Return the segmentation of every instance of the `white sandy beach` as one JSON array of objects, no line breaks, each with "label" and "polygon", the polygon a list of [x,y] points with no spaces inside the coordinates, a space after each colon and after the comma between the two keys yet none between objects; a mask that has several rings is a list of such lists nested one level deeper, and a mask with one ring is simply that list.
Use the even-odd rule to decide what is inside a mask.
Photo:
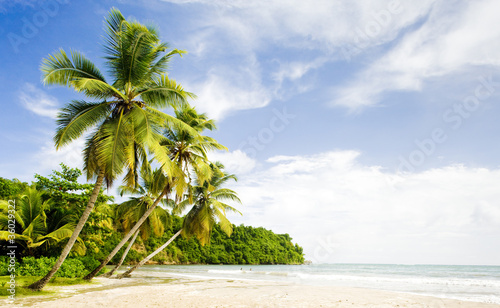
[{"label": "white sandy beach", "polygon": [[36,297],[18,298],[12,307],[25,307],[56,308],[105,307],[109,308],[128,307],[250,307],[399,307],[460,307],[464,308],[481,307],[500,307],[500,305],[452,300],[408,294],[357,288],[304,286],[295,284],[244,280],[173,278],[169,279],[147,280],[139,277],[119,280],[115,279],[99,278],[95,279],[96,284],[88,285],[59,287],[57,295],[44,297]]}]

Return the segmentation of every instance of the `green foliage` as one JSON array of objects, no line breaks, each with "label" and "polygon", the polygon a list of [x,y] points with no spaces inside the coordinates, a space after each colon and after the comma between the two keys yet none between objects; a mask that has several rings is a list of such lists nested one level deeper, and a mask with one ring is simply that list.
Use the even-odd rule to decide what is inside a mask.
[{"label": "green foliage", "polygon": [[24,190],[29,186],[27,182],[21,182],[17,179],[15,179],[11,180],[0,177],[0,199],[5,200],[11,199],[13,198]]},{"label": "green foliage", "polygon": [[241,214],[238,210],[228,204],[223,203],[229,201],[241,203],[235,191],[222,187],[230,180],[238,180],[235,175],[223,172],[224,167],[220,162],[210,163],[209,167],[213,171],[210,180],[202,183],[198,178],[196,184],[193,188],[193,202],[188,197],[174,208],[174,213],[183,211],[190,203],[194,203],[191,209],[186,215],[183,222],[182,235],[188,238],[194,236],[199,240],[202,245],[210,243],[210,237],[214,224],[218,221],[219,227],[229,236],[232,231],[232,225],[226,217],[226,212],[235,212]]},{"label": "green foliage", "polygon": [[[81,277],[99,265],[100,262],[91,256],[80,256],[82,257],[67,258],[59,270],[55,275],[55,277],[61,277],[72,278]],[[44,276],[53,266],[57,259],[56,257],[42,257],[37,258],[33,257],[25,257],[18,261],[15,268],[17,276]],[[6,256],[0,256],[0,276],[4,276],[12,274],[8,270],[8,263],[10,258]]]},{"label": "green foliage", "polygon": [[[238,226],[233,226],[233,232],[230,237],[222,230],[219,224],[215,224],[210,237],[210,245],[202,246],[198,240],[194,238],[187,239],[179,237],[162,252],[152,259],[158,263],[207,264],[302,264],[304,261],[303,250],[299,245],[292,243],[292,240],[288,234],[276,234],[269,230],[242,225]],[[167,230],[161,238],[151,237],[145,242],[145,247],[147,251],[151,251],[165,242],[174,234],[174,230]],[[173,221],[181,222],[181,217],[173,216]]]},{"label": "green foliage", "polygon": [[[43,192],[37,190],[33,187],[28,187],[23,193],[15,198],[15,209],[6,201],[0,199],[0,242],[5,243],[11,235],[12,227],[9,230],[9,223],[14,222],[15,238],[16,242],[23,248],[20,252],[21,255],[27,255],[32,256],[41,254],[51,246],[59,244],[70,237],[73,232],[74,225],[70,216],[54,209],[51,199],[43,201]],[[81,254],[86,250],[81,240],[75,246],[75,251]],[[48,220],[47,214],[52,214]],[[5,250],[0,247],[0,251]]]},{"label": "green foliage", "polygon": [[[61,170],[54,170],[49,177],[35,175],[36,180],[33,186],[27,188],[16,195],[16,240],[24,249],[18,251],[19,257],[26,256],[58,256],[66,243],[66,239],[71,235],[76,224],[95,185],[78,183],[78,177],[83,173],[78,169],[61,164]],[[91,214],[85,227],[73,249],[70,256],[74,256],[85,253],[84,240],[91,250],[88,255],[98,258],[103,257],[99,253],[104,245],[107,250],[112,249],[111,245],[117,241],[108,241],[112,235],[119,239],[113,226],[114,208],[106,203],[114,199],[101,191],[94,210]],[[4,253],[6,249],[4,245],[7,238],[8,208],[5,201],[0,200],[0,252]]]},{"label": "green foliage", "polygon": [[[210,245],[203,246],[196,237],[188,238],[179,237],[163,251],[151,260],[163,264],[191,264],[195,263],[222,264],[299,264],[304,261],[302,248],[294,243],[288,234],[279,235],[265,229],[231,225],[233,235],[227,236],[227,225],[222,229],[220,224],[215,224],[209,233],[210,239],[203,242]],[[63,226],[76,221],[84,203],[86,196],[93,186],[76,182],[82,171],[61,164],[61,171],[54,171],[50,177],[37,176],[36,189],[31,188],[31,195],[25,193],[25,202],[16,202],[18,211],[33,214],[29,221],[44,222],[31,230],[39,230],[43,229],[52,232]],[[104,203],[111,198],[102,193],[101,202],[97,204],[79,236],[86,247],[85,256],[76,256],[74,252],[64,263],[56,277],[80,277],[97,267],[121,240],[123,236],[123,217],[118,210],[118,205]],[[150,237],[142,239],[139,237],[127,256],[125,263],[138,263],[147,255],[165,242],[183,227],[185,219],[163,210],[165,217],[161,219],[164,225],[162,233],[156,235],[150,231]],[[17,275],[36,275],[43,276],[52,266],[63,247],[64,241],[56,242],[51,239],[51,245],[45,245],[33,255],[40,258],[27,257],[20,252],[17,267]],[[9,259],[4,255],[5,245],[3,241],[0,246],[3,255],[0,259],[0,275],[8,275],[7,266]],[[224,190],[218,195],[216,189],[211,192],[216,197],[232,195],[232,191]],[[16,228],[21,233],[17,240],[21,243],[21,239],[28,236],[29,232],[23,233],[19,223]],[[117,263],[124,252],[124,248],[112,258],[111,263]],[[50,240],[42,234],[39,241]],[[27,216],[21,213],[19,217]]]},{"label": "green foliage", "polygon": [[[23,257],[18,269],[17,267],[16,271],[17,275],[22,276],[45,276],[50,270],[56,262],[56,258],[40,257],[41,258],[27,257]],[[67,258],[59,270],[55,275],[55,277],[62,277],[71,278],[80,277],[85,271],[85,265],[79,260],[77,259]]]},{"label": "green foliage", "polygon": [[[82,211],[90,196],[94,187],[94,184],[84,184],[78,183],[78,177],[82,174],[81,170],[75,168],[71,168],[62,163],[60,163],[62,171],[53,170],[52,174],[48,177],[35,174],[35,183],[37,189],[45,192],[45,199],[49,198],[60,208],[75,210],[79,212]],[[98,203],[105,203],[113,200],[113,197],[105,195],[102,188],[96,202]]]},{"label": "green foliage", "polygon": [[[100,232],[92,232],[97,229],[93,228],[85,229],[84,227],[84,232],[81,233],[81,236],[84,240],[87,247],[87,251],[86,255],[98,260],[104,259],[114,248],[120,242],[122,238],[121,234],[113,230],[106,232],[98,233]],[[119,254],[112,259],[112,260],[117,262],[122,254]]]},{"label": "green foliage", "polygon": [[4,255],[0,256],[0,276],[10,275],[10,271],[9,273],[8,268],[10,258],[8,256]]}]

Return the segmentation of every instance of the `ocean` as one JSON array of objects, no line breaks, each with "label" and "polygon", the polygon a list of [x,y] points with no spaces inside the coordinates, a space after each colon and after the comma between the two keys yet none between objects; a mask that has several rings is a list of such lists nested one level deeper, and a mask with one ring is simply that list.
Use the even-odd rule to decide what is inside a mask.
[{"label": "ocean", "polygon": [[398,265],[376,264],[313,264],[309,265],[150,265],[138,269],[144,277],[158,278],[169,276],[188,277],[202,279],[231,279],[256,280],[284,282],[307,285],[356,287],[383,290],[469,301],[500,304],[500,266],[469,266],[447,265]]}]

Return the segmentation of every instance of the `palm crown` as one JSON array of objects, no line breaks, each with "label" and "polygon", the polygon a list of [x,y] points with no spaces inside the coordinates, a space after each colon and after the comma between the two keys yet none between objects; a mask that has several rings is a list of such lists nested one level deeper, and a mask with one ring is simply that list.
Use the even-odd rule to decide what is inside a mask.
[{"label": "palm crown", "polygon": [[118,10],[113,9],[107,19],[105,43],[106,63],[114,82],[109,84],[97,67],[81,53],[72,50],[70,58],[63,49],[45,58],[42,65],[43,81],[47,84],[56,84],[69,86],[97,102],[74,101],[62,110],[58,116],[58,128],[54,139],[57,149],[78,138],[89,129],[94,129],[88,138],[84,154],[84,164],[88,179],[103,171],[108,185],[126,167],[129,172],[125,180],[133,186],[137,178],[137,167],[139,163],[147,161],[147,151],[152,152],[168,174],[173,172],[172,165],[168,156],[160,147],[161,129],[168,126],[174,126],[181,130],[186,130],[196,136],[195,131],[174,117],[157,110],[168,106],[177,107],[185,103],[186,99],[195,96],[186,91],[165,73],[170,59],[173,55],[185,53],[175,49],[167,52],[168,45],[160,41],[157,31],[152,27],[143,25],[134,21],[127,21]]},{"label": "palm crown", "polygon": [[[201,183],[197,180],[194,189],[194,197],[193,206],[189,212],[185,215],[182,232],[186,237],[196,236],[202,245],[209,243],[210,236],[213,226],[217,220],[222,230],[229,236],[232,232],[232,225],[225,215],[227,211],[235,212],[241,214],[238,210],[223,202],[230,201],[241,203],[235,191],[222,186],[231,180],[238,180],[234,174],[230,174],[223,172],[224,166],[218,162],[210,164],[213,174],[210,180]],[[177,205],[175,212],[180,213],[191,203],[189,197]]]},{"label": "palm crown", "polygon": [[208,118],[205,113],[198,113],[195,108],[186,104],[175,111],[176,118],[191,127],[196,133],[196,134],[178,127],[170,127],[165,129],[164,134],[165,138],[161,143],[166,149],[172,162],[176,171],[175,187],[177,192],[178,202],[186,190],[190,190],[191,186],[191,172],[194,172],[199,182],[203,183],[212,176],[212,169],[209,164],[207,156],[207,151],[218,150],[227,150],[227,148],[219,143],[211,137],[199,135],[206,129],[211,130],[216,128],[214,121]]},{"label": "palm crown", "polygon": [[[120,193],[121,197],[124,193],[133,195],[128,200],[120,204],[116,209],[116,216],[120,218],[120,224],[127,233],[153,204],[155,199],[158,198],[167,182],[167,178],[162,174],[161,170],[156,170],[150,173],[148,169],[142,173],[142,184],[132,188],[127,186],[120,186]],[[159,235],[163,234],[168,215],[165,209],[161,207],[156,207],[152,213],[148,217],[146,221],[140,226],[141,236],[145,241],[151,234]],[[163,206],[167,206],[168,200],[162,199]]]}]

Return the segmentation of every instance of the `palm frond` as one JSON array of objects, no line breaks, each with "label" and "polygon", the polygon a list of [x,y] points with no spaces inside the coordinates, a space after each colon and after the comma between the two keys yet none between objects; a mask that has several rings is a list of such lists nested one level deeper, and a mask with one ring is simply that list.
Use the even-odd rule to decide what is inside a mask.
[{"label": "palm frond", "polygon": [[107,117],[108,117],[111,111],[110,103],[106,102],[98,103],[88,103],[84,101],[73,101],[65,107],[61,109],[58,115],[56,135],[54,136],[54,140],[57,149],[80,137],[85,132],[92,127],[103,121]]},{"label": "palm frond", "polygon": [[111,185],[113,179],[123,171],[123,168],[126,164],[126,150],[133,141],[133,133],[132,126],[128,117],[121,111],[119,115],[106,121],[101,127],[98,133],[98,139],[96,140],[95,153],[98,164],[103,167],[105,171],[107,184]]},{"label": "palm frond", "polygon": [[104,77],[94,64],[82,54],[76,51],[71,51],[71,60],[64,50],[60,49],[59,51],[54,53],[43,60],[41,68],[42,72],[43,82],[49,85],[55,84],[73,87],[76,91],[85,93],[87,96],[100,99],[108,98],[113,96],[125,98],[120,92],[107,83]]},{"label": "palm frond", "polygon": [[187,99],[190,98],[194,99],[196,96],[192,93],[185,91],[184,90],[181,85],[177,84],[174,80],[168,78],[167,74],[163,74],[152,82],[149,87],[143,90],[138,93],[143,100],[151,107],[156,108],[175,107],[179,107],[187,102]]},{"label": "palm frond", "polygon": [[[7,241],[13,237],[9,237],[10,234],[10,236],[13,234],[8,231],[0,231],[0,241]],[[20,234],[14,234],[16,241],[24,241],[28,242],[33,240],[28,236],[27,236]]]},{"label": "palm frond", "polygon": [[[187,52],[182,50],[174,49],[173,49],[162,57],[157,61],[153,65],[149,70],[149,71],[146,77],[147,80],[154,80],[154,78],[157,78],[164,74],[165,72],[168,68],[168,64],[171,58],[176,54],[181,56]],[[161,49],[157,47],[157,54],[161,51],[165,50],[169,46],[163,45]]]}]

